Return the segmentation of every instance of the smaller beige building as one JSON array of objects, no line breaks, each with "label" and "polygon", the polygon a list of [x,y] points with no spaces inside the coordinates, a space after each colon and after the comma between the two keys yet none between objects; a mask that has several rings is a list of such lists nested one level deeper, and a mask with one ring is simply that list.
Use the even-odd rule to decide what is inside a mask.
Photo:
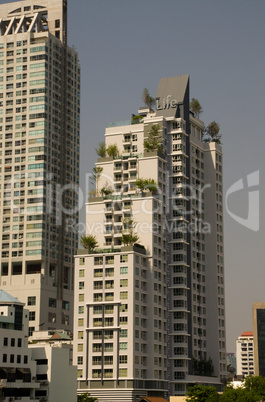
[{"label": "smaller beige building", "polygon": [[77,367],[72,366],[72,342],[70,337],[66,331],[53,331],[44,331],[34,332],[32,337],[29,338],[33,343],[29,344],[33,360],[36,362],[36,379],[40,385],[39,395],[49,402],[57,401],[72,402],[76,400],[77,386],[76,378],[77,374]]},{"label": "smaller beige building", "polygon": [[7,401],[14,400],[18,398],[23,399],[23,401],[38,401],[40,384],[36,380],[36,363],[31,358],[31,352],[28,347],[28,341],[27,337],[28,329],[28,318],[29,314],[28,310],[24,309],[24,304],[4,291],[0,289],[0,401]]},{"label": "smaller beige building", "polygon": [[254,375],[254,357],[253,332],[251,331],[246,331],[241,334],[241,336],[237,338],[236,345],[236,353],[237,371],[237,375],[242,375],[246,376],[250,375]]}]

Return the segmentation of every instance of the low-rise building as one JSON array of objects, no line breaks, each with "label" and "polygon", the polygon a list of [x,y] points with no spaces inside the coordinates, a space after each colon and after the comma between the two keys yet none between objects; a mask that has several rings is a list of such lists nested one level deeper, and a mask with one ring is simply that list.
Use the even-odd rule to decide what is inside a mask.
[{"label": "low-rise building", "polygon": [[4,291],[0,289],[0,400],[5,401],[20,398],[24,401],[38,401],[40,384],[36,380],[36,362],[31,360],[31,351],[28,347],[28,323],[29,317],[28,310],[24,309],[24,304],[19,301],[15,298]]},{"label": "low-rise building", "polygon": [[31,343],[29,345],[32,355],[32,359],[36,361],[36,379],[40,384],[40,389],[37,393],[45,400],[50,402],[57,401],[72,402],[76,400],[77,384],[76,380],[77,372],[77,368],[72,365],[72,339],[66,331],[60,330],[56,331],[53,330],[49,331],[44,331],[34,332],[32,336],[29,339]]}]

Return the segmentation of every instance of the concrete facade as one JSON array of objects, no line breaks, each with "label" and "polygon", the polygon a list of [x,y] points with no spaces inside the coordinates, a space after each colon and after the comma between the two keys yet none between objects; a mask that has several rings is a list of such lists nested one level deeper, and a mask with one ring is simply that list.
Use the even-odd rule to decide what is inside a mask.
[{"label": "concrete facade", "polygon": [[24,401],[37,401],[40,384],[36,382],[36,363],[31,358],[31,352],[28,347],[28,310],[24,309],[24,305],[16,299],[2,290],[0,290],[0,340],[1,344],[0,351],[0,401],[9,401],[19,398]]},{"label": "concrete facade", "polygon": [[[223,252],[222,185],[222,147],[215,142],[202,142],[204,123],[189,112],[189,76],[161,79],[158,87],[156,112],[140,108],[138,123],[125,122],[113,123],[106,128],[105,137],[106,148],[115,143],[119,151],[115,158],[107,156],[98,159],[96,166],[100,171],[92,194],[87,205],[87,234],[95,235],[99,244],[99,249],[94,255],[81,250],[76,257],[74,340],[74,363],[78,365],[78,393],[86,389],[101,401],[108,400],[111,394],[116,399],[134,401],[137,396],[164,396],[167,386],[171,395],[184,395],[191,384],[200,383],[221,387],[221,380],[226,374],[224,279]],[[134,222],[132,226],[139,238],[136,242],[144,247],[144,255],[136,249],[128,251],[122,247],[124,234],[130,233],[129,221]],[[161,146],[159,151],[147,152],[144,142],[148,140],[155,125]],[[140,190],[137,184],[138,179],[153,179],[157,185],[157,193]],[[120,348],[119,332],[127,329],[126,352]],[[107,341],[104,334],[111,321],[111,341]],[[211,364],[210,374],[198,368]],[[122,280],[123,264],[127,275]],[[112,345],[105,348],[106,341]],[[126,301],[121,299],[126,292]]]},{"label": "concrete facade", "polygon": [[[44,0],[38,3],[32,0],[0,4],[0,145],[0,162],[2,175],[0,219],[3,223],[0,229],[0,247],[1,251],[0,286],[23,302],[29,308],[29,334],[38,329],[61,328],[72,330],[73,302],[73,256],[77,248],[77,236],[72,230],[66,231],[67,219],[78,220],[78,213],[67,213],[77,202],[77,193],[74,186],[79,183],[79,129],[80,97],[80,71],[77,53],[67,45],[67,0]],[[65,185],[70,186],[66,191],[62,191]]]},{"label": "concrete facade", "polygon": [[36,363],[36,378],[40,385],[39,393],[47,402],[60,401],[72,402],[76,400],[77,386],[76,379],[77,367],[72,365],[72,347],[71,342],[60,340],[53,341],[52,338],[47,335],[45,340],[40,338],[38,333],[34,333],[31,338],[32,342],[29,346],[30,351],[31,349],[32,358]]},{"label": "concrete facade", "polygon": [[236,363],[237,375],[242,375],[246,376],[250,375],[254,375],[254,349],[253,332],[251,331],[245,331],[247,332],[243,332],[236,342]]}]

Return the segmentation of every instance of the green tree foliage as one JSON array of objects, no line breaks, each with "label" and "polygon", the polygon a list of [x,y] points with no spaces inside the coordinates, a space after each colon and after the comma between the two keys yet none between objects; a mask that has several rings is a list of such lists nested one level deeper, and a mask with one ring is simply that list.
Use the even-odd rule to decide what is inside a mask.
[{"label": "green tree foliage", "polygon": [[98,148],[95,149],[96,152],[98,156],[102,158],[106,157],[106,152],[107,154],[105,143],[104,141],[103,141],[99,143]]},{"label": "green tree foliage", "polygon": [[113,193],[113,189],[104,187],[102,187],[100,191],[101,195],[106,197],[112,194]]},{"label": "green tree foliage", "polygon": [[134,115],[131,120],[131,124],[138,124],[142,122],[143,120],[143,116],[139,115]]},{"label": "green tree foliage", "polygon": [[150,179],[146,179],[140,178],[135,181],[135,187],[139,189],[141,192],[146,191],[148,191],[156,193],[157,191],[157,184],[154,179],[148,178]]},{"label": "green tree foliage", "polygon": [[200,360],[193,358],[192,362],[193,364],[193,371],[194,375],[207,376],[213,376],[214,374],[214,367],[212,363],[212,359],[210,358],[206,360],[207,359],[202,359]]},{"label": "green tree foliage", "polygon": [[92,181],[95,186],[96,196],[99,194],[98,187],[98,183],[102,173],[103,169],[102,167],[98,166],[97,166],[92,169]]},{"label": "green tree foliage", "polygon": [[109,145],[108,149],[107,147],[107,152],[108,156],[115,158],[119,155],[119,150],[117,144],[111,144],[113,145]]},{"label": "green tree foliage", "polygon": [[151,97],[147,88],[144,88],[142,96],[142,99],[146,107],[148,107],[150,111],[153,111],[153,108],[155,104],[155,99],[152,97]]},{"label": "green tree foliage", "polygon": [[148,152],[158,151],[162,151],[162,136],[160,132],[160,127],[157,123],[156,125],[152,125],[152,126],[148,133],[148,136],[144,142],[144,150]]},{"label": "green tree foliage", "polygon": [[138,235],[134,233],[135,225],[136,227],[136,222],[131,218],[125,218],[123,222],[123,230],[127,233],[123,233],[122,236],[121,240],[123,244],[127,246],[132,245],[133,245],[139,240],[139,236]]},{"label": "green tree foliage", "polygon": [[89,393],[84,393],[86,394],[78,395],[77,398],[77,402],[98,402],[98,399],[93,397],[91,397]]},{"label": "green tree foliage", "polygon": [[203,111],[202,107],[199,102],[198,99],[194,98],[192,98],[192,99],[189,106],[190,106],[190,110],[194,113],[195,117],[199,118],[200,115]]},{"label": "green tree foliage", "polygon": [[211,402],[219,401],[220,402],[265,402],[265,378],[256,376],[248,376],[244,382],[241,387],[233,388],[231,384],[225,387],[223,392],[220,396],[214,387],[209,386],[197,385],[189,388],[187,395],[187,401],[191,401],[204,402],[204,401]]},{"label": "green tree foliage", "polygon": [[211,386],[195,385],[192,387],[190,387],[187,393],[187,401],[210,402],[214,402],[218,401],[219,397],[219,395],[215,387]]},{"label": "green tree foliage", "polygon": [[95,249],[98,245],[98,243],[95,236],[91,235],[87,236],[82,236],[80,242],[83,248],[89,250],[89,252]]},{"label": "green tree foliage", "polygon": [[221,137],[222,137],[220,133],[220,125],[216,122],[214,121],[210,123],[209,124],[204,131],[203,136],[203,141],[206,142],[217,142],[215,143],[221,144]]}]

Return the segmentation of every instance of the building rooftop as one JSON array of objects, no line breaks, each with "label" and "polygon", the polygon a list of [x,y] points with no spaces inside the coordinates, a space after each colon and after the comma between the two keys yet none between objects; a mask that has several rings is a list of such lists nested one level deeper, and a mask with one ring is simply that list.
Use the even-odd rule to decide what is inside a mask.
[{"label": "building rooftop", "polygon": [[22,303],[17,299],[6,292],[4,290],[0,289],[0,303],[8,303],[6,302],[10,303],[14,303],[23,305],[23,303]]},{"label": "building rooftop", "polygon": [[242,337],[253,337],[253,331],[246,331],[242,333],[241,336]]}]

